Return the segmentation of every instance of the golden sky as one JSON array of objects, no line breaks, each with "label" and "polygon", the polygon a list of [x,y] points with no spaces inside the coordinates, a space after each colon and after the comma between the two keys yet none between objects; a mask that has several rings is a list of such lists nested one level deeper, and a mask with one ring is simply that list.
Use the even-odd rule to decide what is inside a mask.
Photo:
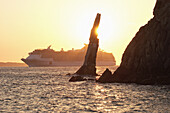
[{"label": "golden sky", "polygon": [[82,48],[84,45],[84,43],[88,43],[90,33],[95,17],[97,13],[101,13],[101,19],[99,29],[98,28],[99,47],[107,52],[112,52],[116,59],[118,65],[120,64],[121,58],[124,51],[126,47],[134,36],[141,26],[145,25],[153,16],[153,10],[156,0],[0,0],[0,62],[21,62],[20,58],[24,57],[24,58],[28,56],[28,52],[41,48],[47,48],[50,44],[54,50],[60,50],[62,47],[65,50],[69,50],[73,48],[78,49]]}]

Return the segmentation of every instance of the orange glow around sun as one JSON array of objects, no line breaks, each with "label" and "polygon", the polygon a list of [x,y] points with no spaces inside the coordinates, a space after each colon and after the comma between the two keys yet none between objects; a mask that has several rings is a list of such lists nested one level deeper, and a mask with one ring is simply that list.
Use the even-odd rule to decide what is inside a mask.
[{"label": "orange glow around sun", "polygon": [[29,52],[35,49],[42,49],[48,47],[50,44],[54,50],[60,50],[62,47],[65,50],[69,50],[72,48],[79,49],[83,47],[84,43],[88,43],[91,30],[94,21],[97,13],[101,13],[101,18],[99,27],[97,31],[99,40],[99,48],[107,52],[112,52],[116,59],[118,65],[120,64],[122,55],[126,47],[134,36],[141,26],[145,25],[149,19],[153,17],[153,10],[156,0],[96,0],[36,0],[0,0],[0,40],[0,48],[1,54],[0,61],[7,62],[13,61],[20,62],[22,57],[27,57]]}]

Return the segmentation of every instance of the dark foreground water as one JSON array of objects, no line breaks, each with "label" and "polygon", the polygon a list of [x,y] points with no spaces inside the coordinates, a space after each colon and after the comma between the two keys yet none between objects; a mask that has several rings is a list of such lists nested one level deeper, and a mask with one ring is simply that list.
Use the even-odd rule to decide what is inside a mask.
[{"label": "dark foreground water", "polygon": [[[34,68],[24,67],[8,68],[10,67],[2,68],[1,66],[0,71],[0,112],[64,112],[82,113],[91,112],[106,112],[110,113],[119,112],[155,112],[155,113],[159,112],[166,113],[170,112],[170,85],[164,86],[141,85],[131,84],[123,84],[115,83],[103,84],[92,81],[77,82],[73,83],[68,82],[70,76],[66,75],[68,73],[74,73],[79,67],[68,67]],[[97,73],[102,73],[106,67],[98,67]],[[108,67],[113,71],[117,68],[115,67]]]}]

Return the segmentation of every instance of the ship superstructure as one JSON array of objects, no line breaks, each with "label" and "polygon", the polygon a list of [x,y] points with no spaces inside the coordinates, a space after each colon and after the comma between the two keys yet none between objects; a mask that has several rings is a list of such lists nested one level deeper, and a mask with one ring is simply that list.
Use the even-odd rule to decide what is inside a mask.
[{"label": "ship superstructure", "polygon": [[[66,51],[65,52],[62,48],[61,51],[55,51],[49,47],[52,47],[50,46],[46,49],[37,49],[30,53],[29,54],[29,55],[26,59],[22,58],[21,60],[26,63],[29,67],[44,67],[61,66],[79,66],[83,64],[84,57],[87,49],[87,45],[85,43],[85,46],[81,49],[74,50],[74,49]],[[114,56],[113,57],[112,53],[109,53],[99,50],[97,54],[96,64],[99,66],[110,65],[116,65],[116,62]]]}]

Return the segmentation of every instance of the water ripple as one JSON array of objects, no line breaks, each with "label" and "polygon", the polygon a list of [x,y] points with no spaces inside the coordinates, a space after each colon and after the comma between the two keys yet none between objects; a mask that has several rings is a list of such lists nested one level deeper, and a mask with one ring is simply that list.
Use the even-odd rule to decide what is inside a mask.
[{"label": "water ripple", "polygon": [[[68,82],[70,76],[64,76],[68,73],[74,73],[79,67],[65,67],[43,68],[31,68],[25,67],[21,68],[17,68],[0,68],[0,112],[72,112],[76,113],[83,112],[94,112],[98,113],[109,112],[107,113],[120,112],[128,113],[137,112],[170,112],[170,107],[169,109],[170,101],[170,86],[157,86],[147,85],[125,84],[113,83],[103,84],[97,83],[93,81],[85,81],[72,83]],[[107,67],[98,67],[98,72],[102,72]],[[112,71],[116,68],[111,67]]]}]

